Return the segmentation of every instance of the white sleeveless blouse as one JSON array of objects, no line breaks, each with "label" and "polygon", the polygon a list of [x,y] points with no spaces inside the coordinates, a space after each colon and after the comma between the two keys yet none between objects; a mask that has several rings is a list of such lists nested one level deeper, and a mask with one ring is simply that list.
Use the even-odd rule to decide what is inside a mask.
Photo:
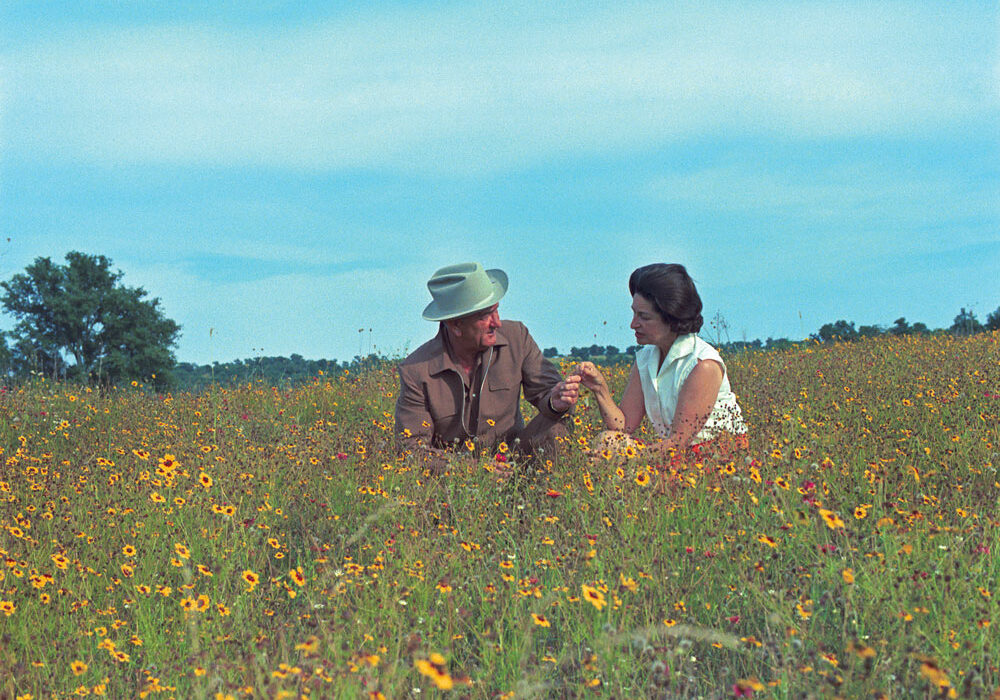
[{"label": "white sleeveless blouse", "polygon": [[710,440],[723,432],[742,434],[747,431],[736,397],[731,388],[725,365],[716,349],[695,334],[681,335],[675,340],[662,364],[658,369],[660,350],[655,344],[642,346],[636,353],[636,363],[643,393],[646,415],[658,434],[665,438],[669,435],[681,388],[690,373],[700,360],[714,360],[723,367],[724,375],[714,407],[704,427],[697,434],[691,442],[698,443]]}]

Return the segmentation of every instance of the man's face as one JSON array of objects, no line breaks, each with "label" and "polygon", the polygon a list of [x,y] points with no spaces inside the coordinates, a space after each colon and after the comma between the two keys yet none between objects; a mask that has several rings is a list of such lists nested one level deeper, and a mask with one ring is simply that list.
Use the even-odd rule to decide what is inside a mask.
[{"label": "man's face", "polygon": [[493,346],[496,341],[496,330],[502,326],[498,313],[498,305],[494,305],[486,309],[459,318],[449,322],[449,326],[455,339],[465,349],[475,352],[480,352]]}]

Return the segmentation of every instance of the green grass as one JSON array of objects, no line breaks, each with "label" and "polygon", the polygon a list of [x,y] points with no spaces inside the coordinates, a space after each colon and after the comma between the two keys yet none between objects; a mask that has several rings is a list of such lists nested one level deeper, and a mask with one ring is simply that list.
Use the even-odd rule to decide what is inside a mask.
[{"label": "green grass", "polygon": [[[624,464],[588,465],[582,446],[600,430],[596,407],[583,404],[572,440],[547,464],[498,481],[492,453],[457,454],[447,475],[431,476],[415,456],[395,454],[390,436],[396,379],[390,367],[355,376],[323,377],[297,390],[275,390],[258,383],[196,395],[157,396],[134,386],[101,394],[79,387],[39,382],[0,394],[0,528],[0,697],[64,697],[103,693],[111,697],[388,697],[528,697],[729,697],[752,690],[754,697],[985,696],[1000,686],[994,626],[999,623],[997,416],[1000,399],[1000,337],[887,339],[728,358],[731,377],[751,430],[751,464],[689,464],[661,494],[659,471],[641,456]],[[627,370],[607,369],[619,391]],[[171,454],[174,469],[159,466]]]}]

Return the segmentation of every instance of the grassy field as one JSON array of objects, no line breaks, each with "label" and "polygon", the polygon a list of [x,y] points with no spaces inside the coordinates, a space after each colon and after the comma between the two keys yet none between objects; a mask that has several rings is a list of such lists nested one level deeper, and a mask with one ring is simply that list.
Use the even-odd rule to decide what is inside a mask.
[{"label": "grassy field", "polygon": [[[104,393],[42,382],[0,394],[0,698],[106,697],[195,698],[296,697],[873,697],[984,697],[1000,693],[998,520],[999,476],[1000,334],[970,337],[894,338],[729,358],[729,371],[751,430],[752,461],[676,465],[663,471],[642,456],[590,465],[583,454],[600,426],[595,405],[581,405],[564,451],[506,481],[496,478],[497,455],[470,445],[443,475],[430,476],[415,458],[394,453],[391,436],[396,380],[392,366],[357,376],[318,376],[312,384],[283,392],[257,383],[195,395],[156,396],[135,385]],[[620,389],[628,368],[607,370]]]}]

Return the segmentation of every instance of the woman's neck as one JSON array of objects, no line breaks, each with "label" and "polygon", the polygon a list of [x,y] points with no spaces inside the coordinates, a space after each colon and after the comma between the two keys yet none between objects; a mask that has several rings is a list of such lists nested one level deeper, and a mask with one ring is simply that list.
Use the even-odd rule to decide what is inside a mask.
[{"label": "woman's neck", "polygon": [[660,369],[672,346],[676,341],[679,336],[677,333],[672,332],[665,338],[663,343],[658,343],[657,346],[659,350],[659,358],[657,370]]}]

